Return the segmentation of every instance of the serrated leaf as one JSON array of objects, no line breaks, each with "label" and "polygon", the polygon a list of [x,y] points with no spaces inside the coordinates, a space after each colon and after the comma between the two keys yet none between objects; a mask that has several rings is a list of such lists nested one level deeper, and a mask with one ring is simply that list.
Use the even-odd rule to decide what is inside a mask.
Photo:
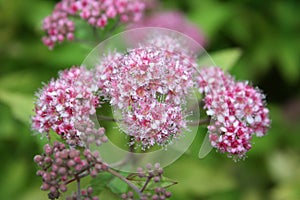
[{"label": "serrated leaf", "polygon": [[142,188],[147,179],[146,177],[140,178],[137,173],[133,173],[129,174],[126,178],[127,179],[131,182],[135,184],[137,186],[141,188]]},{"label": "serrated leaf", "polygon": [[206,133],[205,137],[199,151],[199,154],[198,155],[200,159],[202,159],[210,153],[213,148],[209,140],[209,133]]},{"label": "serrated leaf", "polygon": [[178,184],[178,182],[174,180],[167,177],[163,176],[161,181],[160,182],[160,186],[166,188],[170,187],[176,184]]},{"label": "serrated leaf", "polygon": [[109,182],[113,179],[113,175],[109,173],[105,172],[101,172],[103,173],[99,173],[97,177],[93,179],[92,178],[91,185],[93,189],[93,194],[95,195],[99,195],[105,188]]},{"label": "serrated leaf", "polygon": [[10,108],[14,116],[14,117],[23,122],[26,124],[28,124],[30,119],[30,115],[32,114],[33,108],[33,97],[30,96],[25,94],[9,92],[8,91],[0,90],[0,101],[1,101],[7,104]]},{"label": "serrated leaf", "polygon": [[215,66],[222,68],[225,71],[229,71],[234,65],[237,62],[241,55],[241,50],[237,48],[232,48],[230,49],[226,49],[215,52],[209,54],[210,56],[211,57],[206,57],[200,60],[198,63],[200,66],[203,65],[207,66],[208,65],[213,62]]},{"label": "serrated leaf", "polygon": [[147,191],[151,191],[155,190],[155,188],[159,187],[166,188],[170,187],[178,183],[178,182],[172,179],[166,177],[162,177],[162,179],[158,182],[157,183],[153,181],[152,181],[147,185],[146,190]]},{"label": "serrated leaf", "polygon": [[[153,190],[158,187],[162,187],[166,188],[171,186],[177,184],[177,181],[174,180],[167,177],[163,176],[159,182],[150,181],[146,188],[147,191],[149,191]],[[147,179],[146,177],[140,178],[137,173],[133,173],[128,176],[127,177],[128,181],[129,180],[136,185],[140,186],[142,188],[144,185]]]},{"label": "serrated leaf", "polygon": [[120,179],[116,177],[115,178],[111,180],[107,186],[113,193],[119,194],[124,193],[128,191],[128,186],[125,182]]}]

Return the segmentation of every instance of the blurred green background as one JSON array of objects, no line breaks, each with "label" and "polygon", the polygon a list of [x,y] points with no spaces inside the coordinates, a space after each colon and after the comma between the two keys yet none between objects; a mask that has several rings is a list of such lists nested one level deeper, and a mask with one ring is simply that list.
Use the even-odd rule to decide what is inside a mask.
[{"label": "blurred green background", "polygon": [[[266,137],[254,139],[253,149],[248,153],[248,157],[245,161],[235,162],[223,155],[213,152],[200,161],[197,156],[205,131],[203,127],[188,152],[172,165],[166,168],[166,176],[178,181],[178,184],[170,188],[173,193],[172,200],[183,199],[233,199],[254,200],[258,199],[293,200],[300,199],[300,79],[300,19],[299,15],[300,1],[284,0],[263,1],[257,0],[232,0],[222,1],[212,0],[208,1],[190,0],[162,0],[163,8],[180,10],[205,33],[208,40],[207,52],[213,52],[228,48],[239,47],[242,51],[242,55],[230,72],[238,79],[246,79],[251,81],[266,93],[272,121],[272,126]],[[46,199],[46,193],[39,190],[41,179],[35,175],[36,167],[33,161],[33,156],[41,152],[41,141],[40,136],[35,136],[30,129],[29,116],[33,107],[34,92],[42,86],[42,82],[46,83],[53,77],[57,76],[57,71],[81,63],[90,50],[76,43],[59,45],[51,52],[41,43],[41,20],[50,13],[53,8],[55,1],[45,0],[0,0],[0,150],[1,154],[0,177],[0,199],[7,200],[19,199],[24,200]],[[105,199],[117,199],[112,196]]]}]

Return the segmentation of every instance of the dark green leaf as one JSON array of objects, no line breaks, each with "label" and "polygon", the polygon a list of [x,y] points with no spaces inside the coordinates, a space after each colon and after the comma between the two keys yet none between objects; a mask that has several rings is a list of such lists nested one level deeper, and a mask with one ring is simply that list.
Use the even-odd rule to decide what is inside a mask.
[{"label": "dark green leaf", "polygon": [[113,178],[113,175],[109,173],[105,172],[101,172],[103,173],[99,173],[97,177],[93,179],[92,178],[91,185],[93,189],[93,194],[95,195],[99,195],[105,188],[108,184]]}]

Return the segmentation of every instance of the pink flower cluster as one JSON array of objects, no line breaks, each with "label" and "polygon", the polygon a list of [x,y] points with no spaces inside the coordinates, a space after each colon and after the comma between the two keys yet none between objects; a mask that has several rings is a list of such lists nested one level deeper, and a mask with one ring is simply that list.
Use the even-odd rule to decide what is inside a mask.
[{"label": "pink flower cluster", "polygon": [[43,30],[48,34],[42,38],[44,44],[48,46],[51,50],[53,48],[56,42],[61,42],[65,40],[73,40],[74,38],[75,25],[71,18],[72,17],[79,17],[84,20],[88,22],[91,26],[101,28],[105,27],[110,19],[115,19],[125,23],[139,20],[142,16],[146,6],[145,2],[142,0],[63,0],[56,4],[55,8],[52,14],[44,19],[43,24]]},{"label": "pink flower cluster", "polygon": [[[60,73],[58,79],[50,81],[37,95],[35,110],[35,114],[32,118],[32,125],[33,129],[41,133],[48,133],[51,129],[68,141],[66,142],[72,145],[84,145],[83,142],[91,143],[91,136],[96,140],[100,140],[105,141],[104,132],[104,128],[94,129],[94,124],[89,115],[94,115],[99,104],[99,99],[95,94],[98,90],[98,88],[92,72],[82,67],[74,67]],[[102,143],[98,141],[97,144]]]},{"label": "pink flower cluster", "polygon": [[201,69],[198,81],[200,93],[206,94],[204,100],[207,111],[207,115],[211,116],[212,120],[210,125],[208,126],[209,136],[212,146],[216,148],[221,152],[227,152],[228,154],[236,159],[244,157],[246,152],[251,148],[251,139],[254,134],[259,137],[265,135],[270,124],[270,120],[268,116],[269,111],[265,106],[264,100],[265,96],[257,89],[254,88],[246,82],[237,82],[229,75],[224,73],[220,68],[213,67]]},{"label": "pink flower cluster", "polygon": [[135,23],[129,24],[128,29],[136,28],[151,27],[157,27],[166,28],[180,32],[192,38],[196,41],[201,45],[203,46],[207,43],[206,42],[205,38],[199,28],[194,25],[187,20],[182,13],[175,11],[166,11],[162,12],[157,12],[143,18],[139,21]]},{"label": "pink flower cluster", "polygon": [[186,127],[186,122],[184,112],[181,106],[186,103],[185,98],[188,94],[189,90],[194,86],[193,75],[196,65],[192,57],[178,51],[173,48],[169,49],[173,45],[164,43],[167,41],[179,42],[175,40],[165,40],[164,37],[159,39],[147,41],[139,47],[127,50],[126,54],[122,55],[117,53],[115,55],[110,55],[99,64],[97,68],[99,86],[103,92],[110,100],[110,104],[120,112],[122,116],[122,123],[125,128],[126,133],[134,137],[136,141],[141,143],[142,147],[149,147],[155,144],[164,145],[168,143],[171,138],[179,136]]}]

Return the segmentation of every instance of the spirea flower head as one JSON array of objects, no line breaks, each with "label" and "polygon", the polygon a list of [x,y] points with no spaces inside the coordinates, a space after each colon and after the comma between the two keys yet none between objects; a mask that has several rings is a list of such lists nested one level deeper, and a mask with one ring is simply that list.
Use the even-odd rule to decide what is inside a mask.
[{"label": "spirea flower head", "polygon": [[51,50],[57,42],[61,42],[65,40],[74,40],[75,24],[72,18],[78,17],[86,21],[90,25],[97,28],[102,28],[106,27],[110,19],[119,20],[123,23],[134,21],[138,21],[142,16],[146,6],[145,2],[142,0],[62,0],[58,3],[57,3],[52,14],[44,19],[43,24],[43,29],[46,33],[46,36],[43,37],[43,41]]},{"label": "spirea flower head", "polygon": [[163,43],[157,44],[148,41],[136,48],[130,49],[123,55],[117,54],[114,56],[110,55],[110,59],[104,59],[105,62],[101,62],[97,68],[98,69],[100,85],[103,89],[105,94],[109,97],[111,105],[121,113],[122,121],[126,133],[134,137],[135,141],[140,143],[144,147],[149,147],[155,144],[163,145],[169,143],[171,138],[179,136],[186,127],[186,123],[184,111],[182,108],[185,103],[185,98],[188,94],[190,89],[194,86],[193,75],[196,65],[193,58],[173,49],[169,50],[168,46],[162,46]]},{"label": "spirea flower head", "polygon": [[208,68],[201,69],[198,79],[199,91],[205,95],[204,101],[207,111],[207,115],[211,116],[213,122],[208,126],[209,136],[212,146],[216,148],[221,152],[227,152],[229,156],[233,156],[235,159],[244,157],[247,151],[251,150],[251,140],[253,135],[260,137],[265,135],[270,123],[268,115],[269,111],[265,106],[264,101],[265,97],[260,90],[254,88],[246,82],[236,82],[230,75],[226,74],[220,69],[216,67],[212,67]]},{"label": "spirea flower head", "polygon": [[187,20],[182,13],[175,11],[165,11],[163,12],[157,12],[144,17],[139,21],[135,23],[130,24],[128,27],[129,29],[134,28],[153,27],[157,27],[166,28],[180,32],[192,38],[196,41],[201,45],[203,46],[207,43],[202,33],[199,28],[194,25]]},{"label": "spirea flower head", "polygon": [[[32,118],[32,128],[41,133],[48,133],[51,129],[68,141],[66,142],[72,145],[83,145],[83,142],[91,141],[90,137],[94,137],[94,141],[98,140],[105,140],[104,135],[104,128],[95,129],[93,121],[90,119],[90,115],[94,115],[99,104],[99,99],[96,95],[98,88],[92,73],[83,67],[72,67],[71,69],[61,72],[57,80],[52,80],[37,94],[37,98],[34,110],[35,114]],[[97,142],[99,145],[101,142]]]}]

